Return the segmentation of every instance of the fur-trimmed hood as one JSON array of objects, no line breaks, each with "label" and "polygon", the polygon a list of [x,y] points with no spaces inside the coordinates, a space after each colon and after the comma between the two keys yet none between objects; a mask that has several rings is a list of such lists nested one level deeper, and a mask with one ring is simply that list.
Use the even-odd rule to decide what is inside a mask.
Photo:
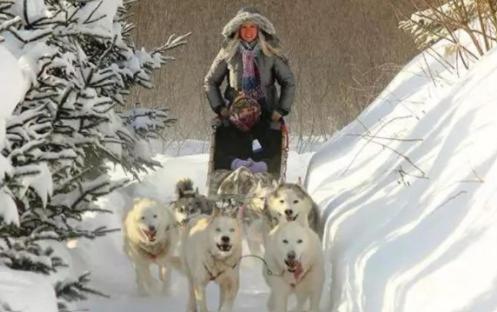
[{"label": "fur-trimmed hood", "polygon": [[222,34],[226,39],[231,39],[238,30],[241,25],[246,22],[249,21],[253,22],[258,25],[261,31],[267,36],[271,37],[275,37],[276,31],[274,25],[265,16],[261,15],[257,9],[251,7],[247,7],[239,10],[234,18],[233,18],[225,25],[223,29]]}]

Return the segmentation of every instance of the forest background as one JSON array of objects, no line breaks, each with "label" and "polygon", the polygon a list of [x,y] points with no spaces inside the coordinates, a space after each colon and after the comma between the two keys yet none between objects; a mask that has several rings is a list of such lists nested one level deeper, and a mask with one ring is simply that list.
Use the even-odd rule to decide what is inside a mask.
[{"label": "forest background", "polygon": [[[351,121],[373,100],[405,63],[417,53],[412,38],[405,32],[398,29],[398,22],[416,10],[414,0],[263,0],[249,1],[273,22],[296,77],[298,85],[294,108],[289,118],[290,129],[293,135],[301,139],[308,136],[325,138]],[[176,52],[176,59],[167,69],[156,73],[154,90],[138,88],[128,100],[128,108],[138,104],[147,107],[167,107],[178,121],[168,132],[168,139],[176,140],[207,139],[211,112],[203,90],[203,79],[222,42],[221,30],[240,8],[247,5],[247,1],[231,0],[207,1],[203,0],[184,0],[175,2],[159,0],[137,1],[132,19],[136,26],[135,39],[137,46],[156,46],[165,41],[173,29],[178,34],[191,33],[187,45]]]}]

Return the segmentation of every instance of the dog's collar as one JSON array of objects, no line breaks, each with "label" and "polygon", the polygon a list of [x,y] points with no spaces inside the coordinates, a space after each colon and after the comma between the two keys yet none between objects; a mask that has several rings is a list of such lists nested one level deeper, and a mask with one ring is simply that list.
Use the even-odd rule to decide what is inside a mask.
[{"label": "dog's collar", "polygon": [[140,244],[138,245],[143,253],[149,258],[153,260],[156,260],[168,250],[169,246],[169,239],[167,239],[157,250],[150,250],[149,246],[155,246],[153,245],[146,245]]},{"label": "dog's collar", "polygon": [[215,276],[210,270],[209,270],[206,264],[204,264],[204,268],[209,275],[209,279],[210,281],[214,281],[220,276],[225,272],[223,271],[218,272]]}]

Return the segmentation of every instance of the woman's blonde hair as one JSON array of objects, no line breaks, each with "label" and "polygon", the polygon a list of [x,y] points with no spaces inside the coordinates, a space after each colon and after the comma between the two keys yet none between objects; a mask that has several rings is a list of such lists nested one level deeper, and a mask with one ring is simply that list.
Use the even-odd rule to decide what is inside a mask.
[{"label": "woman's blonde hair", "polygon": [[[258,35],[258,42],[260,46],[262,52],[267,56],[276,56],[286,60],[286,58],[280,47],[276,44],[271,44],[267,39],[263,32],[259,28]],[[223,46],[224,53],[227,60],[230,60],[236,53],[241,43],[241,40],[238,32],[235,32],[233,36]]]}]

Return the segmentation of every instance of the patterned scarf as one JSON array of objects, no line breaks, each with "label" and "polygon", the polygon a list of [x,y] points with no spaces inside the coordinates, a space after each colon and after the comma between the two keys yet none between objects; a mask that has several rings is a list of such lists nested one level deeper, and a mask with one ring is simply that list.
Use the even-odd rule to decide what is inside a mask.
[{"label": "patterned scarf", "polygon": [[264,99],[264,94],[261,87],[260,76],[259,71],[255,62],[255,58],[260,49],[258,45],[250,47],[250,45],[246,43],[242,43],[241,48],[242,60],[243,64],[242,83],[242,90],[246,96],[250,97],[258,101],[262,106]]}]

